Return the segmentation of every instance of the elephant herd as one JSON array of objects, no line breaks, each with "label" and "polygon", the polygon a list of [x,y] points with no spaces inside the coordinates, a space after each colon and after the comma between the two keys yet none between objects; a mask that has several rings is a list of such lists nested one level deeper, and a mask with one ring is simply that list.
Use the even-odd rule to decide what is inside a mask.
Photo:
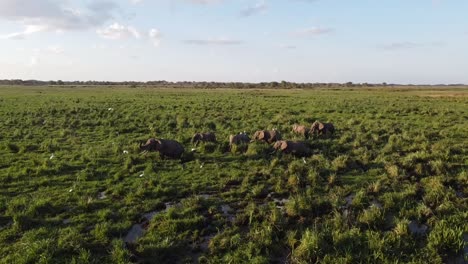
[{"label": "elephant herd", "polygon": [[[282,153],[291,154],[298,156],[306,156],[311,154],[311,150],[306,142],[302,141],[298,141],[282,140],[281,134],[278,130],[274,129],[272,130],[259,130],[254,133],[252,139],[244,132],[234,135],[229,135],[229,146],[231,149],[233,145],[248,144],[257,141],[262,141],[273,145],[273,149],[276,151],[281,151]],[[140,148],[144,153],[150,151],[158,151],[162,156],[174,159],[180,159],[182,156],[185,150],[182,144],[174,140],[150,138],[145,144],[140,143]],[[315,134],[318,135],[330,135],[334,133],[335,129],[332,123],[322,123],[316,120],[309,128],[303,125],[295,124],[292,127],[292,132],[301,135],[306,139]],[[211,132],[205,133],[196,133],[192,138],[191,142],[196,146],[201,142],[217,142],[215,134]]]}]

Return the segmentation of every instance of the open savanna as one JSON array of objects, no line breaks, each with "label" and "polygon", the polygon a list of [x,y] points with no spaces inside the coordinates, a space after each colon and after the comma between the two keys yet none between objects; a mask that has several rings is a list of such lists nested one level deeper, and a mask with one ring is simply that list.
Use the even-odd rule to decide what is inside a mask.
[{"label": "open savanna", "polygon": [[[0,263],[327,263],[462,263],[468,259],[468,104],[467,89],[407,89],[403,88],[284,90],[177,89],[150,87],[20,87],[2,86],[0,90]],[[329,138],[313,137],[306,140],[314,152],[310,157],[302,158],[274,153],[267,143],[254,143],[229,150],[228,135],[245,131],[250,135],[259,129],[278,128],[284,139],[305,140],[291,133],[293,123],[309,125],[316,120],[334,123],[337,132]],[[139,143],[152,137],[177,140],[185,146],[184,162],[160,158],[158,153],[140,154]],[[219,143],[200,144],[192,154],[190,139],[194,132],[215,131]]]}]

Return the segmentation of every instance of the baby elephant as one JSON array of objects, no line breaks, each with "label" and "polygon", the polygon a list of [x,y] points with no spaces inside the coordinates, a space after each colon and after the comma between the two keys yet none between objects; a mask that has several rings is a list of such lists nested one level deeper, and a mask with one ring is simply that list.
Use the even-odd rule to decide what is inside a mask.
[{"label": "baby elephant", "polygon": [[229,140],[229,146],[232,147],[232,145],[236,145],[244,143],[249,143],[250,141],[250,139],[247,134],[243,133],[240,133],[236,135],[230,135]]},{"label": "baby elephant", "polygon": [[262,130],[256,131],[254,135],[253,136],[253,140],[250,142],[257,140],[266,142],[270,144],[279,140],[281,140],[281,133],[275,129],[271,130]]},{"label": "baby elephant", "polygon": [[216,142],[216,138],[215,134],[211,132],[206,132],[208,133],[196,133],[192,138],[191,142],[196,146],[200,143],[198,142]]},{"label": "baby elephant", "polygon": [[308,138],[309,134],[309,129],[305,126],[297,124],[294,124],[292,128],[292,132],[296,133],[297,134],[301,135],[305,138]]},{"label": "baby elephant", "polygon": [[147,140],[147,141],[144,145],[140,143],[140,149],[146,151],[157,151],[163,156],[165,156],[174,159],[179,159],[181,158],[183,153],[184,153],[184,147],[178,142],[173,140],[157,139],[152,138]]},{"label": "baby elephant", "polygon": [[312,125],[310,130],[312,134],[315,133],[319,134],[323,134],[327,135],[329,134],[333,134],[335,130],[334,125],[331,123],[322,123],[318,121],[315,121]]},{"label": "baby elephant", "polygon": [[273,148],[276,150],[280,150],[284,153],[288,154],[292,154],[296,156],[300,156],[305,157],[303,156],[308,156],[311,154],[311,150],[305,142],[291,141],[278,141],[274,144]]}]

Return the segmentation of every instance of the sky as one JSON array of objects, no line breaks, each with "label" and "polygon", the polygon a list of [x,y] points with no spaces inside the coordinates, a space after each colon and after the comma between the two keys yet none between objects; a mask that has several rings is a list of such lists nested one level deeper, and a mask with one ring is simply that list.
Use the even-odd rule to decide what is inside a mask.
[{"label": "sky", "polygon": [[468,83],[468,1],[464,0],[0,0],[0,79],[143,81],[157,80],[180,81],[262,82],[267,81],[313,82],[332,82],[426,84]]}]

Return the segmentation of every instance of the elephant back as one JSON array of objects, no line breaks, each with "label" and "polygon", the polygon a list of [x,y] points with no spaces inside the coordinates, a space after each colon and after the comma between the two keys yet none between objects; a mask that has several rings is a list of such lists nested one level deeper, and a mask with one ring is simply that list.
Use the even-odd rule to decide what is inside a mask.
[{"label": "elephant back", "polygon": [[175,158],[180,158],[183,153],[185,150],[182,144],[174,140],[161,140],[161,145],[160,153],[166,156],[172,157]]}]

